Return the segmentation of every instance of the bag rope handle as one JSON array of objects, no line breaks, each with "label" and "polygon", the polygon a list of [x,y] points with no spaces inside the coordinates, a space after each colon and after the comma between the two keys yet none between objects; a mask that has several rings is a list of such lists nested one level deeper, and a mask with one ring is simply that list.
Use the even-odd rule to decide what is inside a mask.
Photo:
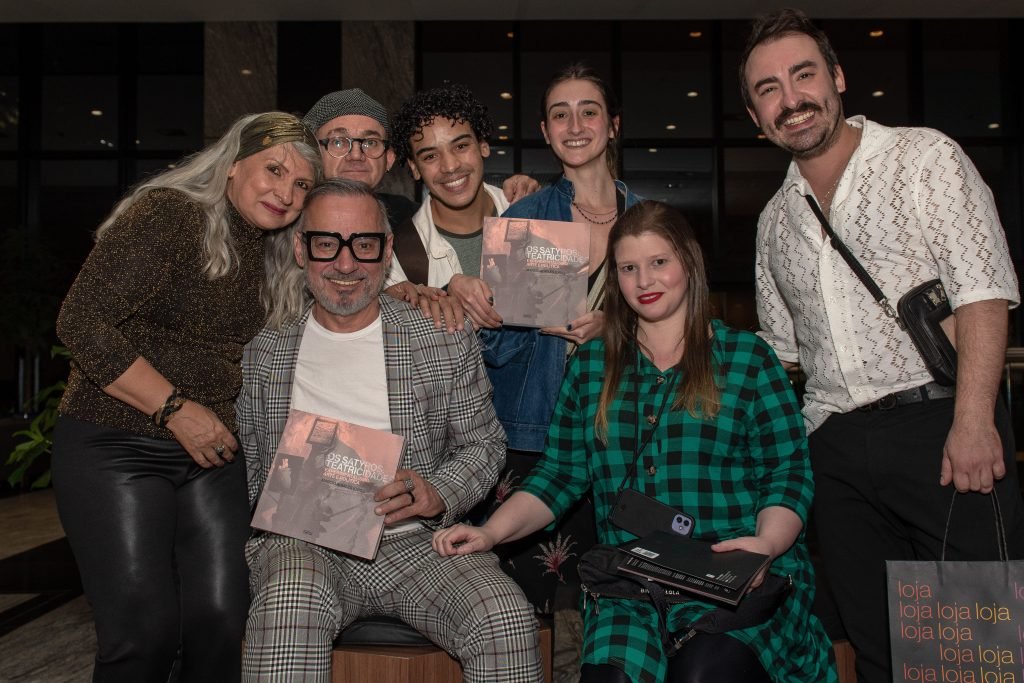
[{"label": "bag rope handle", "polygon": [[[997,544],[999,555],[999,561],[1004,562],[1008,560],[1008,553],[1005,532],[1005,528],[1000,506],[998,500],[995,488],[989,494],[992,503],[995,521]],[[944,532],[942,549],[940,561],[945,561],[945,557],[948,537],[952,516],[954,504],[959,493],[954,487]]]}]

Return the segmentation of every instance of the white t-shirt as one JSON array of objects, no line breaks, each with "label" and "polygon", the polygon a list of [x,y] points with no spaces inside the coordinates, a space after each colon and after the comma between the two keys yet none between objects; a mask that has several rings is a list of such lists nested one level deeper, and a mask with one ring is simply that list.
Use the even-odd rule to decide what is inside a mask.
[{"label": "white t-shirt", "polygon": [[327,330],[310,315],[304,331],[295,370],[291,407],[313,413],[337,418],[352,423],[390,432],[391,428],[381,321],[379,316],[367,327],[352,333],[340,333]]}]

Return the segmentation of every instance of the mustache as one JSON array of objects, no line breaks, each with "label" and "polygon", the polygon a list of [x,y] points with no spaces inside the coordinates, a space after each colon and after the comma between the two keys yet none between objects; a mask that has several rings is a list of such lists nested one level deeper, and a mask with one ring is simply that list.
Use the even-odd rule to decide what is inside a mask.
[{"label": "mustache", "polygon": [[824,110],[820,106],[811,102],[801,102],[795,108],[785,108],[775,120],[775,128],[781,128],[784,121],[794,115],[810,111],[811,112],[820,113]]},{"label": "mustache", "polygon": [[363,280],[369,277],[365,270],[361,268],[356,268],[354,271],[346,273],[332,268],[332,269],[321,271],[320,276],[323,279]]}]

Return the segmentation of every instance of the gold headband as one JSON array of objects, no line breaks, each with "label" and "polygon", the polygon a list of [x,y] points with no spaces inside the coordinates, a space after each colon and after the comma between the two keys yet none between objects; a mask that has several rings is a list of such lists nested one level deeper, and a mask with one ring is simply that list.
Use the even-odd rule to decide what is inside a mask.
[{"label": "gold headband", "polygon": [[242,129],[240,134],[239,149],[234,161],[241,160],[270,147],[288,142],[304,142],[314,150],[318,150],[318,144],[313,133],[296,117],[290,114],[277,112],[262,113]]}]

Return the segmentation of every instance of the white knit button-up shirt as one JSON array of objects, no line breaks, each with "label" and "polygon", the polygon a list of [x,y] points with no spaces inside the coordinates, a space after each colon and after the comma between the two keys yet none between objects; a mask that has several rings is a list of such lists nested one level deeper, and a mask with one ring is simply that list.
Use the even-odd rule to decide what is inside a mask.
[{"label": "white knit button-up shirt", "polygon": [[[833,228],[893,304],[913,287],[937,277],[942,280],[953,308],[982,300],[1007,299],[1013,307],[1019,302],[1018,284],[992,195],[968,157],[954,141],[936,131],[922,128],[889,128],[857,116],[847,122],[863,129],[861,141],[837,185],[829,219]],[[813,192],[793,162],[783,184],[761,214],[758,225],[756,270],[757,307],[763,335],[783,361],[799,362],[807,378],[804,413],[808,431],[815,429],[832,413],[844,413],[891,393],[924,384],[932,379],[911,340],[882,309],[827,239],[804,197]]]}]

